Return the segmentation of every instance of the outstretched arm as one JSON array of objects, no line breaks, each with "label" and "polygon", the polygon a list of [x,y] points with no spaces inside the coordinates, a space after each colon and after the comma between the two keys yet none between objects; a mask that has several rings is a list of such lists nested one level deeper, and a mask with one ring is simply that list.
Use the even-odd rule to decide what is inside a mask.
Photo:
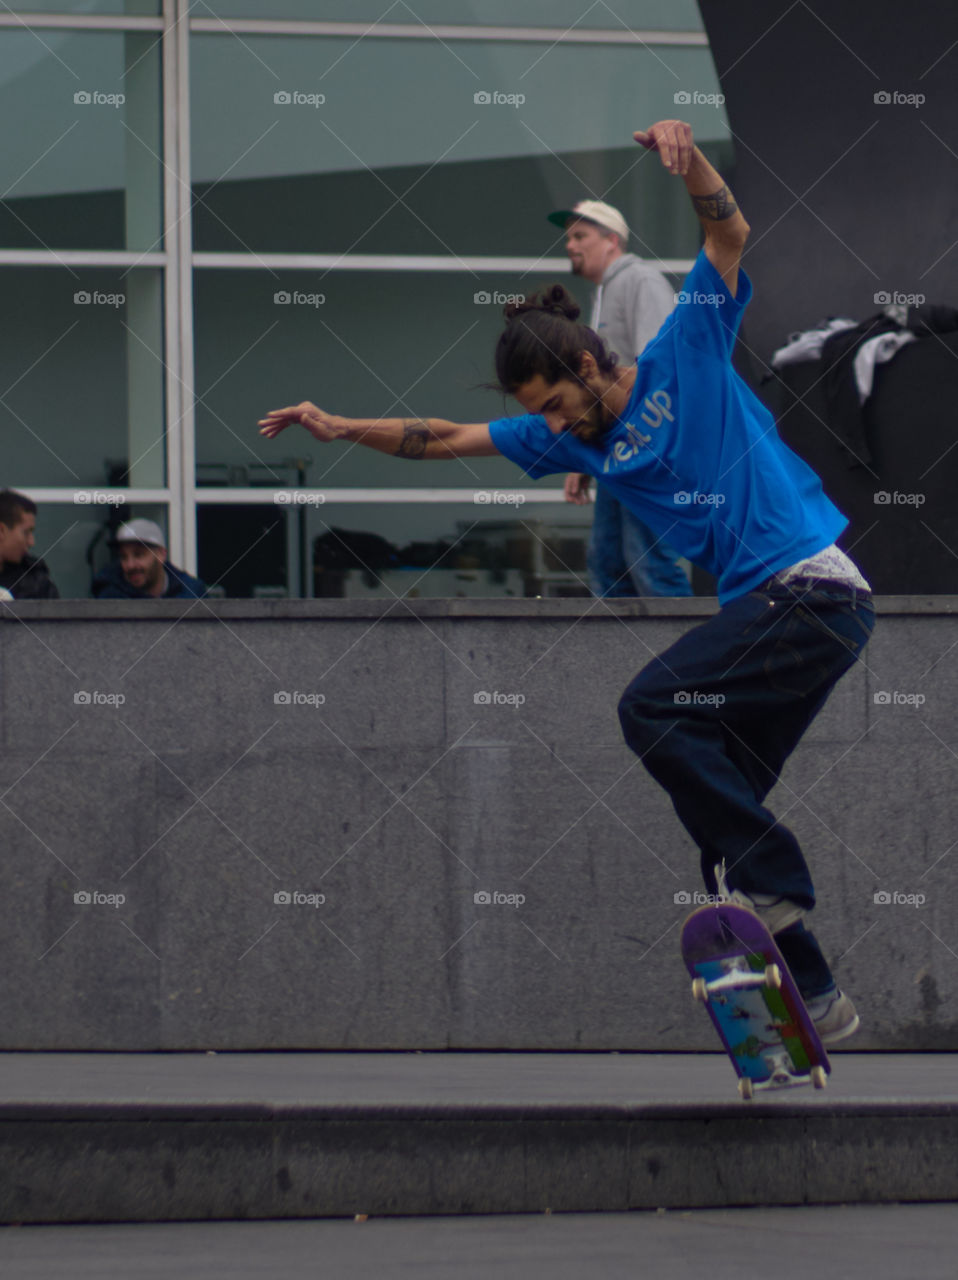
[{"label": "outstretched arm", "polygon": [[361,444],[385,453],[409,459],[450,459],[460,457],[497,455],[498,451],[493,444],[487,423],[459,424],[436,418],[421,419],[409,418],[352,419],[328,414],[309,401],[297,405],[271,411],[259,422],[260,434],[271,440],[289,426],[299,423],[318,441],[329,442],[337,440]]},{"label": "outstretched arm", "polygon": [[750,228],[723,179],[694,144],[690,125],[676,120],[666,120],[651,126],[649,130],[635,132],[633,136],[640,145],[659,153],[663,164],[672,173],[683,177],[705,234],[705,253],[725,282],[732,296],[736,295],[738,272],[741,256]]}]

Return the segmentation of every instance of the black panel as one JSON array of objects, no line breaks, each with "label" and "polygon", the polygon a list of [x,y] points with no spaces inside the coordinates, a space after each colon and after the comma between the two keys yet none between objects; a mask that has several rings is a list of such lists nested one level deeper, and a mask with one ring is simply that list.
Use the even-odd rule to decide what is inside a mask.
[{"label": "black panel", "polygon": [[[756,290],[743,322],[742,340],[755,368],[762,368],[791,332],[810,328],[831,315],[864,321],[883,308],[877,294],[924,297],[909,318],[920,319],[934,303],[958,305],[958,6],[944,0],[929,0],[913,11],[894,0],[802,0],[699,0],[726,102],[736,152],[733,191],[753,230],[743,262]],[[829,495],[853,522],[841,543],[853,552],[877,590],[887,593],[958,593],[958,523],[953,496],[958,484],[958,339],[954,333],[924,336],[878,369],[873,398],[865,407],[865,431],[870,458],[850,458],[830,420],[817,361],[795,366],[762,388],[763,398],[778,409],[781,435],[819,471]]]}]

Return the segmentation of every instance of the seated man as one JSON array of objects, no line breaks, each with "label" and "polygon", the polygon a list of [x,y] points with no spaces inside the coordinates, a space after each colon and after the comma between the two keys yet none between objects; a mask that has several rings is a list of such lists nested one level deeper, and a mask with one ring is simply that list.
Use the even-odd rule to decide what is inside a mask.
[{"label": "seated man", "polygon": [[5,489],[0,492],[0,590],[0,599],[4,591],[14,599],[58,599],[60,594],[51,579],[44,560],[32,557],[28,553],[34,544],[37,506],[31,499],[13,490]]},{"label": "seated man", "polygon": [[95,576],[92,594],[98,598],[153,598],[176,599],[203,597],[207,589],[203,582],[169,563],[163,534],[158,525],[149,519],[138,518],[121,525],[115,538],[119,558]]}]

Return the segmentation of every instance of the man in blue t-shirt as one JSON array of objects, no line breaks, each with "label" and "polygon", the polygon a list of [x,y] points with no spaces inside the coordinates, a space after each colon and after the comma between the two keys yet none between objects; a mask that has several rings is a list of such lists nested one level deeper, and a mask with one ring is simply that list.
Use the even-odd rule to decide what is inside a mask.
[{"label": "man in blue t-shirt", "polygon": [[694,145],[689,125],[669,119],[633,136],[685,183],[704,231],[704,246],[667,321],[632,366],[618,367],[594,331],[576,322],[580,308],[560,284],[506,310],[507,323],[495,350],[498,382],[526,414],[482,424],[459,424],[439,419],[348,419],[326,413],[310,402],[271,411],[259,426],[267,439],[298,422],[320,441],[346,440],[405,458],[454,458],[502,453],[533,477],[570,470],[594,475],[678,551],[716,576],[721,609],[653,660],[628,686],[618,707],[625,740],[670,795],[679,818],[699,847],[706,890],[756,909],[776,938],[825,1044],[849,1037],[860,1023],[851,1001],[840,991],[804,917],[816,904],[810,873],[796,838],[763,805],[786,760],[835,684],[860,654],[875,624],[870,588],[852,561],[834,543],[848,523],[823,493],[819,479],[779,438],[771,415],[731,367],[731,353],[752,286],[739,264],[749,228],[724,181]]}]

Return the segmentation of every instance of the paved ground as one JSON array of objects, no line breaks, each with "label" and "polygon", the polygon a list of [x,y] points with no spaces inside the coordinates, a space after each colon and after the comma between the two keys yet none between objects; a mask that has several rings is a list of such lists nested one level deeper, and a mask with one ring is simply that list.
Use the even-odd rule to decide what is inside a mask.
[{"label": "paved ground", "polygon": [[[0,1104],[28,1102],[195,1102],[345,1105],[439,1103],[604,1104],[738,1102],[734,1072],[723,1054],[711,1054],[274,1053],[230,1054],[0,1053]],[[835,1054],[829,1086],[822,1094],[809,1088],[777,1090],[773,1100],[808,1106],[859,1101],[958,1102],[958,1057],[947,1054],[847,1054]]]},{"label": "paved ground", "polygon": [[780,1280],[915,1280],[954,1280],[958,1263],[958,1208],[954,1204],[580,1215],[397,1219],[334,1221],[18,1228],[0,1228],[0,1272],[5,1280],[247,1280],[254,1278],[370,1280],[398,1277],[516,1280],[568,1280],[654,1277],[669,1280],[738,1280],[765,1275]]}]

